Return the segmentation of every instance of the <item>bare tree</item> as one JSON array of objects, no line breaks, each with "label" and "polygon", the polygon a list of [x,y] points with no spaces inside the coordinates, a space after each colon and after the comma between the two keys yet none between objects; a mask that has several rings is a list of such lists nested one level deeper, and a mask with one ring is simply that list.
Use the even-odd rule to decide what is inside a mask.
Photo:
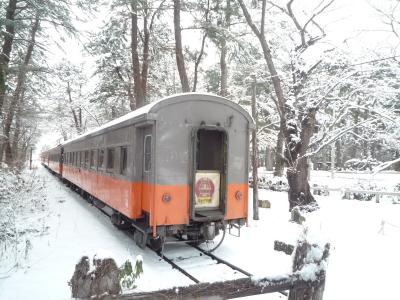
[{"label": "bare tree", "polygon": [[[282,129],[285,140],[285,156],[288,166],[287,171],[287,175],[289,186],[288,198],[289,198],[290,209],[298,205],[303,206],[316,203],[312,194],[311,194],[307,176],[308,172],[308,167],[306,154],[313,134],[316,121],[316,113],[321,103],[314,103],[302,109],[298,116],[294,109],[288,105],[281,79],[277,71],[270,47],[267,41],[265,33],[265,18],[267,1],[263,0],[262,3],[260,29],[256,26],[243,0],[238,0],[244,15],[248,24],[260,43],[265,61],[270,75],[276,98],[275,102],[280,116],[280,128]],[[322,36],[313,37],[308,33],[307,26],[313,22],[317,14],[322,13],[325,9],[331,5],[333,1],[321,6],[322,8],[312,16],[301,26],[297,21],[293,14],[292,5],[295,0],[290,0],[287,4],[285,12],[291,17],[300,35],[300,45],[295,49],[298,51],[303,51],[310,45],[314,44]]]}]

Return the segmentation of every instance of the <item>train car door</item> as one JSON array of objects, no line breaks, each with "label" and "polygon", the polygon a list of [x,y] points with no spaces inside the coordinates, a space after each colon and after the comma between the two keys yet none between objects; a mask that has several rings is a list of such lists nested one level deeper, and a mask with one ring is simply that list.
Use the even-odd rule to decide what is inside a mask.
[{"label": "train car door", "polygon": [[143,166],[142,170],[143,182],[150,184],[152,183],[153,157],[153,149],[152,145],[153,145],[152,129],[151,127],[147,127],[143,129]]},{"label": "train car door", "polygon": [[193,145],[194,151],[192,193],[192,218],[199,221],[208,220],[219,220],[224,218],[226,210],[227,158],[227,150],[228,144],[226,132],[222,128],[210,127],[202,127],[196,129],[193,134]]},{"label": "train car door", "polygon": [[143,211],[151,215],[153,202],[154,188],[154,144],[153,127],[149,125],[137,128],[136,133],[136,140],[138,141],[136,147],[137,166],[135,167],[137,171],[137,179],[141,180],[142,185],[141,192],[141,206]]}]

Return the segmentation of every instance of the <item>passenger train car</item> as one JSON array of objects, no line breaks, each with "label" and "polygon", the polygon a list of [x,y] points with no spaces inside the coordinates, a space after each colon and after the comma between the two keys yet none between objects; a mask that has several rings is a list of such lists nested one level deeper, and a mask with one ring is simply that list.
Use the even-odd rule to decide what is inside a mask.
[{"label": "passenger train car", "polygon": [[161,247],[167,236],[178,236],[197,241],[212,240],[226,225],[240,228],[247,221],[248,209],[248,156],[249,132],[253,125],[252,118],[242,107],[224,98],[208,94],[186,93],[165,98],[142,107],[81,136],[64,142],[60,145],[41,154],[42,164],[59,175],[62,179],[78,188],[89,196],[91,200],[112,210],[111,220],[118,227],[131,226],[135,228],[135,240],[142,248],[150,241],[154,247]]}]

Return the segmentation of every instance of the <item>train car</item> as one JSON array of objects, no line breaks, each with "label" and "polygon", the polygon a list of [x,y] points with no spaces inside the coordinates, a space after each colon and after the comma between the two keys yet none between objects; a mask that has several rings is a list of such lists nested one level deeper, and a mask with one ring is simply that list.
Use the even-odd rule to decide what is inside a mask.
[{"label": "train car", "polygon": [[[54,149],[60,153],[59,162],[62,166],[60,173],[64,179],[91,195],[92,199],[110,207],[113,213],[111,219],[118,227],[131,226],[135,228],[135,240],[142,248],[150,241],[154,247],[161,247],[168,236],[177,236],[196,241],[211,240],[228,226],[238,228],[247,222],[248,206],[248,156],[249,132],[253,124],[252,118],[241,106],[224,98],[208,94],[186,93],[165,98],[142,107],[81,136],[63,143],[61,147]],[[57,165],[50,163],[52,169]]]},{"label": "train car", "polygon": [[63,168],[63,148],[60,144],[57,147],[47,150],[41,153],[41,161],[43,165],[54,173],[55,173],[59,176],[62,176]]}]

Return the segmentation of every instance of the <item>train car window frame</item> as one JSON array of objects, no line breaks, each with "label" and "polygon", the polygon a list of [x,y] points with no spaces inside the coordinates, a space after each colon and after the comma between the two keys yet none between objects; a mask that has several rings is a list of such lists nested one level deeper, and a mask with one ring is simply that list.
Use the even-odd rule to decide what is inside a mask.
[{"label": "train car window frame", "polygon": [[104,167],[104,159],[105,153],[105,149],[101,148],[103,149],[98,149],[97,154],[98,154],[97,157],[97,169],[100,170],[104,170],[103,165]]},{"label": "train car window frame", "polygon": [[106,155],[106,171],[110,173],[112,173],[114,171],[115,161],[115,148],[107,148]]},{"label": "train car window frame", "polygon": [[89,168],[91,169],[95,169],[96,165],[95,164],[95,154],[96,152],[93,148],[91,151],[90,149],[90,153]]},{"label": "train car window frame", "polygon": [[89,160],[90,162],[89,153],[90,153],[89,150],[85,150],[87,151],[84,151],[84,168],[87,169],[89,168]]},{"label": "train car window frame", "polygon": [[120,147],[120,166],[119,173],[122,175],[126,175],[127,173],[128,154],[128,148],[127,146],[124,146]]},{"label": "train car window frame", "polygon": [[84,163],[84,151],[80,151],[79,154],[79,167],[82,168]]},{"label": "train car window frame", "polygon": [[143,163],[143,167],[145,172],[150,172],[151,170],[152,148],[152,136],[150,135],[146,135],[144,139],[143,155],[144,157]]}]

